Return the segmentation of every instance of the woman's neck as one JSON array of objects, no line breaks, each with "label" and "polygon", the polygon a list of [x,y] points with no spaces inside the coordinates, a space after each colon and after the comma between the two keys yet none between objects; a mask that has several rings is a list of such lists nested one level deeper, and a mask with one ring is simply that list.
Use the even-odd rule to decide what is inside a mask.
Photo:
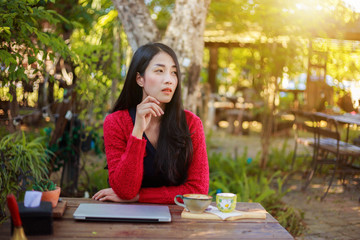
[{"label": "woman's neck", "polygon": [[157,144],[160,131],[160,123],[161,117],[152,117],[152,118],[146,130],[145,129],[145,133],[148,139],[154,148],[157,149]]},{"label": "woman's neck", "polygon": [[162,116],[156,117],[153,116],[150,121],[149,126],[159,126],[162,118]]}]

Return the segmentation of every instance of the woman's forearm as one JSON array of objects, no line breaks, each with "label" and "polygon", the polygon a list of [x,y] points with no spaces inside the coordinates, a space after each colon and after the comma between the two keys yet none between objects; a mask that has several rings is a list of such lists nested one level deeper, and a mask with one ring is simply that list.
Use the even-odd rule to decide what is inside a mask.
[{"label": "woman's forearm", "polygon": [[120,127],[123,126],[110,115],[105,119],[104,126],[104,138],[105,148],[108,166],[110,186],[114,189],[115,193],[122,199],[128,200],[134,198],[139,193],[143,176],[143,159],[145,154],[146,140],[137,138],[131,135],[131,132],[126,132]]}]

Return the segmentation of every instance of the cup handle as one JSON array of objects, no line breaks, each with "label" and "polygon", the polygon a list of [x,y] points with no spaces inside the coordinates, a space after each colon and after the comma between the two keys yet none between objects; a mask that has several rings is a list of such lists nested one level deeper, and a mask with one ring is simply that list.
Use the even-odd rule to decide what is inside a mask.
[{"label": "cup handle", "polygon": [[182,195],[179,195],[175,196],[174,200],[176,204],[185,208],[186,208],[186,205],[178,202],[177,199],[178,198],[184,199],[183,198],[183,196]]}]

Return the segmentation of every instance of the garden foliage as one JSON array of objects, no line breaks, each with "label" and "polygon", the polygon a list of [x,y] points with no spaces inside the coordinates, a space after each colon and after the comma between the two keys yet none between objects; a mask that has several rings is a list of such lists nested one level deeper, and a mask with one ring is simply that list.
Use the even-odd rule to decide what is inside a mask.
[{"label": "garden foliage", "polygon": [[[281,200],[289,190],[283,190],[287,174],[283,175],[281,170],[273,171],[271,168],[264,171],[259,168],[259,155],[254,159],[247,157],[246,148],[242,156],[234,158],[229,155],[225,156],[220,153],[209,154],[210,178],[210,195],[215,196],[219,192],[231,192],[237,194],[238,202],[258,202],[279,221],[280,224],[284,227],[294,236],[300,235],[304,231],[303,217],[303,213],[298,210],[288,206]],[[282,156],[286,157],[285,148],[282,148],[284,152]]]},{"label": "garden foliage", "polygon": [[42,141],[42,137],[35,138],[31,140],[28,139],[22,131],[22,134],[17,133],[4,136],[0,141],[0,217],[0,223],[5,219],[5,212],[6,196],[11,193],[15,194],[18,197],[25,192],[34,181],[40,181],[47,173],[47,169],[48,159],[50,155],[49,151],[43,147]]},{"label": "garden foliage", "polygon": [[[2,80],[3,84],[9,83],[13,84],[12,81],[24,80],[25,82],[29,81],[25,65],[18,63],[24,63],[37,66],[34,74],[43,68],[46,58],[54,59],[55,53],[65,57],[71,55],[73,55],[64,41],[61,37],[51,31],[44,31],[42,25],[45,21],[51,25],[55,25],[62,21],[69,22],[55,11],[43,8],[47,1],[31,0],[14,0],[10,1],[0,0],[0,59],[2,70],[0,76]],[[50,2],[56,2],[53,0]]]}]

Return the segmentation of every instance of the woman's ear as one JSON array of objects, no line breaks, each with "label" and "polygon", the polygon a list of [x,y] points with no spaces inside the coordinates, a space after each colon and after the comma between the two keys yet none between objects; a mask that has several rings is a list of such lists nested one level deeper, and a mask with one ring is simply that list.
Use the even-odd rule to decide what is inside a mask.
[{"label": "woman's ear", "polygon": [[144,86],[144,78],[140,75],[141,74],[137,72],[136,81],[139,86],[142,87]]}]

